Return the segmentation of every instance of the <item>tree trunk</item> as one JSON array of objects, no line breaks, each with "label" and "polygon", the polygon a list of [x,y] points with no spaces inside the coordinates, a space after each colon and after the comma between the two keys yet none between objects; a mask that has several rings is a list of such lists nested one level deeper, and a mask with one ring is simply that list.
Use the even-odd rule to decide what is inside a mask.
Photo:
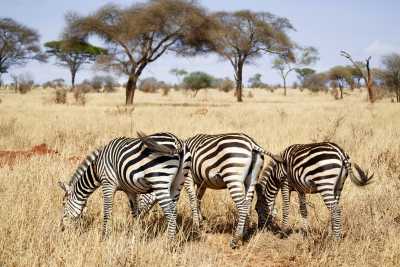
[{"label": "tree trunk", "polygon": [[72,91],[75,87],[75,80],[76,72],[72,71],[71,74],[71,79]]},{"label": "tree trunk", "polygon": [[397,103],[400,103],[400,88],[397,88],[396,93]]},{"label": "tree trunk", "polygon": [[286,82],[286,78],[283,78],[283,82],[284,92],[284,96],[288,95],[287,94]]},{"label": "tree trunk", "polygon": [[126,86],[126,105],[133,105],[134,96],[137,85],[137,83],[138,77],[134,75],[131,76],[130,75]]},{"label": "tree trunk", "polygon": [[341,85],[339,85],[340,93],[340,99],[343,99],[343,86]]},{"label": "tree trunk", "polygon": [[238,102],[242,102],[242,78],[243,64],[239,63],[237,66],[236,71],[236,94],[237,100]]}]

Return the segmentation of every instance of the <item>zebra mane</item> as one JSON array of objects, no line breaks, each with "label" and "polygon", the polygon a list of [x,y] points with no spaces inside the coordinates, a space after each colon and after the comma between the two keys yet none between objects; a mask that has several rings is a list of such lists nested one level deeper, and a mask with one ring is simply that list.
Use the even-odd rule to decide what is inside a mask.
[{"label": "zebra mane", "polygon": [[81,162],[68,183],[69,186],[73,186],[80,177],[86,172],[89,167],[93,165],[94,161],[98,158],[103,148],[98,148],[93,151]]}]

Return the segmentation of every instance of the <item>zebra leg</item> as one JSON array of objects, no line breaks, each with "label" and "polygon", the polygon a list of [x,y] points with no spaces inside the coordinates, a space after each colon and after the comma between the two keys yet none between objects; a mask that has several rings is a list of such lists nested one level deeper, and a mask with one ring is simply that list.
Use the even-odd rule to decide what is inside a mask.
[{"label": "zebra leg", "polygon": [[202,199],[205,193],[206,189],[206,185],[207,184],[203,183],[201,185],[197,187],[196,194],[198,206],[198,211],[200,223],[201,224],[203,220],[204,219],[202,214],[201,207]]},{"label": "zebra leg", "polygon": [[103,213],[103,227],[102,236],[103,240],[107,238],[110,232],[110,228],[109,219],[111,218],[112,214],[113,199],[115,192],[115,187],[112,185],[108,183],[104,183],[102,187],[103,195],[104,208]]},{"label": "zebra leg", "polygon": [[146,193],[148,194],[143,194],[139,195],[138,199],[139,199],[138,203],[139,211],[139,215],[145,214],[149,212],[152,207],[156,204],[157,200],[155,193]]},{"label": "zebra leg", "polygon": [[304,232],[306,236],[309,231],[309,229],[308,218],[307,220],[308,214],[307,207],[305,194],[300,192],[298,193],[299,199],[299,206],[300,214],[302,218],[303,228],[304,226]]},{"label": "zebra leg", "polygon": [[132,216],[133,217],[135,218],[139,216],[140,214],[140,208],[138,202],[139,204],[139,196],[135,193],[129,193],[128,196],[129,200],[129,204]]},{"label": "zebra leg", "polygon": [[336,240],[340,240],[342,238],[341,229],[341,209],[337,201],[336,200],[333,202],[329,203],[325,203],[329,210],[330,210],[331,216],[331,225],[332,231],[334,235]]},{"label": "zebra leg", "polygon": [[240,245],[238,244],[241,239],[242,241],[245,222],[248,214],[249,205],[247,201],[246,200],[245,195],[244,184],[238,184],[237,180],[240,180],[238,179],[232,179],[232,177],[229,178],[236,182],[231,182],[227,183],[227,186],[231,196],[237,208],[239,217],[237,225],[233,235],[233,238],[230,243],[231,248],[236,248]]},{"label": "zebra leg", "polygon": [[160,206],[162,209],[166,217],[168,223],[167,230],[167,234],[168,238],[170,241],[174,239],[176,234],[177,222],[176,202],[174,200],[170,199],[159,199]]},{"label": "zebra leg", "polygon": [[288,181],[285,179],[282,184],[281,192],[282,196],[282,201],[283,201],[282,205],[283,205],[282,217],[282,221],[284,230],[287,230],[288,226],[289,207],[290,201],[290,192],[289,188]]},{"label": "zebra leg", "polygon": [[194,182],[191,176],[188,176],[185,181],[184,186],[188,194],[189,198],[190,206],[192,214],[193,222],[193,224],[197,230],[198,228],[199,230],[200,226],[199,203],[196,195],[194,186]]}]

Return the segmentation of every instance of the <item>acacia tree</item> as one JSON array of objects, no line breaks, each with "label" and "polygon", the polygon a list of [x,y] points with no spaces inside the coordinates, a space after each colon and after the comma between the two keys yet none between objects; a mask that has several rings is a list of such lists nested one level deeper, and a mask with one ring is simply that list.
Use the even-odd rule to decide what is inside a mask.
[{"label": "acacia tree", "polygon": [[341,51],[341,55],[349,60],[362,76],[363,79],[367,88],[370,103],[374,103],[375,101],[375,94],[373,86],[373,81],[372,72],[370,68],[370,63],[371,57],[369,57],[365,60],[365,64],[361,62],[353,60],[350,54],[344,51]]},{"label": "acacia tree", "polygon": [[170,70],[170,73],[176,76],[177,79],[179,84],[183,83],[182,82],[182,78],[180,77],[183,77],[189,73],[187,71],[183,69],[174,68]]},{"label": "acacia tree", "polygon": [[340,99],[343,99],[343,89],[348,82],[351,78],[351,74],[346,66],[335,66],[329,70],[328,75],[329,80],[336,82],[340,90]]},{"label": "acacia tree", "polygon": [[313,69],[305,67],[306,68],[296,68],[295,71],[297,74],[297,78],[300,82],[302,88],[306,87],[305,86],[306,80],[311,76],[317,72]]},{"label": "acacia tree", "polygon": [[384,66],[383,75],[383,79],[386,86],[387,86],[396,93],[396,102],[400,104],[400,54],[395,53],[384,56],[382,59],[382,63]]},{"label": "acacia tree", "polygon": [[61,66],[69,68],[71,75],[71,80],[72,88],[75,88],[75,79],[77,72],[81,69],[82,65],[94,62],[98,56],[102,54],[106,54],[106,50],[99,47],[94,46],[82,40],[70,39],[66,39],[68,40],[53,41],[45,43],[45,47],[47,48],[46,53],[51,56],[55,56],[57,60],[57,64]]},{"label": "acacia tree", "polygon": [[294,29],[288,19],[282,17],[278,17],[270,13],[264,12],[253,12],[246,10],[231,12],[218,12],[212,15],[216,24],[210,31],[209,40],[212,50],[225,59],[228,60],[234,69],[234,77],[236,81],[236,94],[238,103],[242,101],[242,91],[243,69],[244,65],[259,57],[264,53],[269,53],[286,54],[290,59],[292,56],[291,52],[292,44],[285,31]]},{"label": "acacia tree", "polygon": [[299,68],[315,63],[319,58],[317,49],[313,47],[309,47],[303,48],[297,47],[298,52],[294,55],[296,56],[291,58],[286,54],[281,54],[276,57],[272,64],[272,68],[277,70],[281,77],[283,82],[284,92],[284,96],[288,95],[287,94],[287,78],[290,73],[298,68]]},{"label": "acacia tree", "polygon": [[17,66],[23,66],[30,60],[46,61],[45,55],[41,51],[39,38],[39,35],[36,31],[9,18],[0,18],[0,76],[5,73],[7,73],[10,67]]},{"label": "acacia tree", "polygon": [[122,8],[115,5],[106,5],[93,14],[85,17],[77,17],[72,24],[71,32],[78,35],[98,36],[108,47],[108,55],[100,57],[99,63],[105,66],[114,68],[128,76],[126,87],[126,105],[132,105],[138,79],[147,66],[162,56],[165,52],[170,51],[178,53],[193,53],[199,51],[198,49],[189,49],[194,47],[198,48],[205,39],[205,35],[210,24],[204,10],[192,2],[177,0],[154,0],[146,3],[135,4],[127,8]]}]

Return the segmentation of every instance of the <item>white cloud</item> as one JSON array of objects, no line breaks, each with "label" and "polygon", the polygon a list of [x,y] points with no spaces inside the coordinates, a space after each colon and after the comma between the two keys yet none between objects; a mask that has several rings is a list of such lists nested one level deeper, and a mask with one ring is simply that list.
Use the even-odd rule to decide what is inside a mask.
[{"label": "white cloud", "polygon": [[380,56],[391,53],[400,53],[400,44],[398,44],[387,42],[383,42],[379,40],[375,40],[377,41],[372,42],[365,50],[367,54],[376,56]]}]

